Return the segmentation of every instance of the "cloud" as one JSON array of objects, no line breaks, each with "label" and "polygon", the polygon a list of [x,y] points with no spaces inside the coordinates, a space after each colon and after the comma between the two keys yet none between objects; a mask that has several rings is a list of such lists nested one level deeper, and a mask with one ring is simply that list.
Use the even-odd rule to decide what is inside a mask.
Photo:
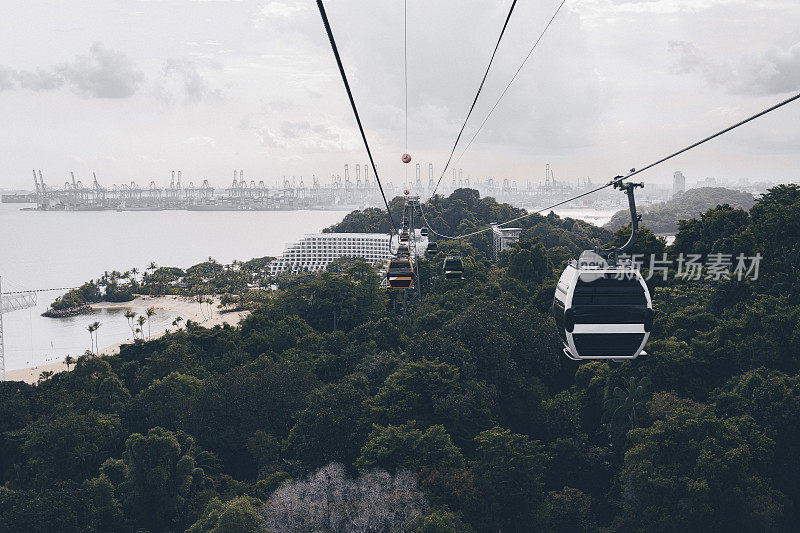
[{"label": "cloud", "polygon": [[64,83],[64,79],[56,73],[42,69],[38,69],[34,72],[30,71],[22,71],[17,74],[20,87],[35,91],[47,91],[60,88]]},{"label": "cloud", "polygon": [[16,85],[16,71],[7,67],[0,65],[0,91],[14,89]]},{"label": "cloud", "polygon": [[669,50],[678,56],[671,70],[676,74],[684,74],[695,73],[700,74],[707,83],[724,87],[728,93],[757,96],[784,93],[800,89],[800,42],[785,50],[773,47],[755,56],[742,58],[736,63],[715,60],[708,57],[691,42],[670,41]]},{"label": "cloud", "polygon": [[198,136],[191,136],[184,139],[181,143],[184,146],[190,147],[211,148],[216,146],[216,141],[213,137],[200,135]]},{"label": "cloud", "polygon": [[261,139],[264,146],[276,148],[291,148],[299,149],[304,153],[334,152],[354,149],[357,145],[350,131],[345,132],[334,128],[328,125],[320,123],[313,124],[307,121],[283,121],[278,129],[273,129],[268,127],[254,128]]},{"label": "cloud", "polygon": [[286,2],[274,0],[269,2],[262,8],[260,13],[263,18],[290,18],[303,13],[308,10],[308,6],[303,3],[297,2]]},{"label": "cloud", "polygon": [[[181,97],[188,103],[193,103],[209,98],[223,98],[219,90],[210,88],[205,78],[200,71],[201,63],[192,59],[169,59],[165,62],[160,78],[155,86],[155,94],[158,99],[167,104],[172,103]],[[221,69],[219,64],[212,62],[204,62],[204,65],[216,69]]]},{"label": "cloud", "polygon": [[68,86],[84,97],[99,98],[128,98],[134,95],[144,78],[143,74],[129,58],[120,52],[107,49],[100,43],[94,43],[90,49],[90,54],[77,56],[74,61],[49,68],[39,68],[34,71],[26,70],[17,70],[0,66],[0,90],[25,89],[35,91],[49,91]]},{"label": "cloud", "polygon": [[798,43],[784,51],[776,48],[772,48],[764,52],[758,61],[747,62],[743,69],[750,74],[747,85],[742,87],[743,92],[748,92],[752,94],[772,94],[800,90],[800,43]]},{"label": "cloud", "polygon": [[[680,14],[697,13],[723,7],[746,4],[746,0],[575,0],[573,7],[585,14],[591,13],[595,15],[606,16],[612,13],[617,14],[643,14],[647,15],[660,14]],[[762,5],[769,4],[770,0],[762,0]]]},{"label": "cloud", "polygon": [[707,82],[717,85],[732,83],[734,73],[730,66],[722,62],[717,62],[707,57],[691,42],[677,41],[669,41],[669,51],[678,55],[677,61],[673,65],[671,69],[671,73],[678,74],[700,73]]},{"label": "cloud", "polygon": [[60,65],[53,70],[80,94],[87,97],[100,98],[128,98],[134,95],[144,78],[144,74],[137,68],[134,62],[121,52],[107,49],[100,43],[94,43],[90,49],[90,56],[80,55],[73,62]]}]

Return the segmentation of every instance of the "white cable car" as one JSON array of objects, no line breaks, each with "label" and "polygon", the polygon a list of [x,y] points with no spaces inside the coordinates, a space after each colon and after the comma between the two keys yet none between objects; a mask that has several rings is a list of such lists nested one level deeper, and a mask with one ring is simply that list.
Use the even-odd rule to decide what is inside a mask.
[{"label": "white cable car", "polygon": [[634,359],[642,354],[649,337],[653,322],[652,301],[646,284],[639,270],[630,265],[617,264],[618,253],[630,251],[636,239],[639,218],[636,212],[632,189],[641,184],[622,184],[618,186],[628,194],[632,218],[632,235],[626,244],[618,249],[585,251],[579,260],[570,262],[560,278],[554,295],[553,310],[559,335],[564,345],[564,353],[572,360],[610,360],[617,361]]},{"label": "white cable car", "polygon": [[648,289],[640,272],[636,269],[625,266],[590,265],[583,255],[581,260],[569,264],[559,280],[555,294],[553,309],[558,331],[564,345],[564,353],[573,360],[609,359],[614,360],[634,359],[642,354],[649,337],[653,321],[652,303]]}]

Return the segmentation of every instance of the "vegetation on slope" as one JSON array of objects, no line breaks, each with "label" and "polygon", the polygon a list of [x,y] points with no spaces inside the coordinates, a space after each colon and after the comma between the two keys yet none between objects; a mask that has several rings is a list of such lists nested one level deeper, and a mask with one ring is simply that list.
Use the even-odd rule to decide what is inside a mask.
[{"label": "vegetation on slope", "polygon": [[[477,239],[462,247],[468,271],[465,280],[443,280],[439,275],[443,254],[420,264],[424,297],[412,301],[407,319],[396,314],[373,269],[353,261],[343,272],[299,275],[263,303],[239,327],[189,328],[149,342],[137,341],[111,357],[80,356],[75,368],[30,386],[19,382],[0,382],[0,528],[4,531],[291,531],[320,529],[320,519],[343,530],[360,517],[380,531],[737,531],[794,530],[800,516],[800,427],[795,423],[800,413],[800,187],[775,187],[749,211],[720,206],[682,224],[672,248],[642,229],[640,253],[762,253],[759,280],[720,282],[651,279],[657,313],[647,357],[629,363],[575,363],[563,357],[550,312],[555,279],[564,260],[586,246],[627,236],[552,216],[527,219],[522,240],[496,264],[489,261],[487,247]],[[492,201],[462,198],[464,214],[473,225],[495,218]],[[427,210],[447,223],[452,201],[440,198]],[[458,243],[441,241],[442,249],[458,249]]]},{"label": "vegetation on slope", "polygon": [[[658,234],[675,234],[678,230],[678,221],[697,218],[702,213],[719,205],[728,205],[734,208],[749,210],[754,204],[755,200],[752,194],[720,187],[704,187],[689,190],[678,194],[668,201],[638,210],[642,215],[641,225]],[[630,215],[628,209],[616,212],[611,220],[603,226],[613,231],[630,224]]]},{"label": "vegetation on slope", "polygon": [[[100,301],[121,302],[133,300],[136,294],[144,294],[156,296],[167,295],[177,295],[197,298],[203,301],[209,296],[223,295],[228,305],[233,304],[242,309],[251,307],[260,297],[256,289],[267,287],[270,281],[269,272],[269,264],[275,258],[269,257],[255,258],[244,262],[235,260],[230,264],[221,264],[209,256],[208,260],[190,267],[185,270],[177,267],[158,266],[153,262],[146,268],[140,271],[136,268],[123,272],[114,271],[106,272],[96,281],[91,280],[80,287],[69,291],[55,300],[50,307],[55,310],[66,309]],[[231,301],[232,295],[236,295],[235,301]]]}]

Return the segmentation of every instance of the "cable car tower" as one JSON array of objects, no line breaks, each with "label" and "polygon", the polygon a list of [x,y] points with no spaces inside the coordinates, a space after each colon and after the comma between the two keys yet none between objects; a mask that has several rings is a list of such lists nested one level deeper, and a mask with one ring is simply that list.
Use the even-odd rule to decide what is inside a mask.
[{"label": "cable car tower", "polygon": [[34,307],[37,302],[37,296],[35,291],[20,291],[16,292],[2,293],[2,280],[0,277],[0,381],[5,381],[6,374],[5,369],[4,343],[3,328],[3,314],[13,311]]}]

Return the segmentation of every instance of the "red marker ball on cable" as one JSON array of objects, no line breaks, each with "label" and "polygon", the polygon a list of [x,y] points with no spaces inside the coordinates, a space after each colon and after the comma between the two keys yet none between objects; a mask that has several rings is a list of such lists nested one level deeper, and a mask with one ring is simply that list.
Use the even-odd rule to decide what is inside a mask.
[{"label": "red marker ball on cable", "polygon": [[402,161],[407,164],[411,162],[411,157],[408,153],[404,153],[402,156]]}]

